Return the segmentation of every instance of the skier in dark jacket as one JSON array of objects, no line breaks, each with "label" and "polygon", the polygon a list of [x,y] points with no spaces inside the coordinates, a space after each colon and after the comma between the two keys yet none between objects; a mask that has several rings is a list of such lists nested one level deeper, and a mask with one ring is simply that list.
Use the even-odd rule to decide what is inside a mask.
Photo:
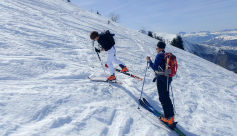
[{"label": "skier in dark jacket", "polygon": [[102,49],[98,50],[100,49],[95,48],[95,51],[99,53],[102,51],[108,51],[107,64],[109,68],[111,77],[108,77],[108,80],[113,81],[111,80],[116,80],[115,75],[115,69],[112,63],[113,62],[114,62],[119,65],[122,69],[121,72],[128,72],[127,68],[126,68],[125,64],[116,58],[115,49],[115,47],[114,47],[106,36],[105,33],[98,34],[98,32],[96,31],[92,31],[90,37],[92,40],[96,40],[102,47]]},{"label": "skier in dark jacket", "polygon": [[[174,114],[173,105],[169,96],[169,87],[172,81],[172,77],[168,77],[168,79],[167,81],[167,77],[163,75],[158,75],[156,72],[156,80],[158,93],[159,97],[159,101],[160,101],[165,115],[159,118],[164,122],[170,124],[168,125],[172,125],[174,121]],[[146,58],[149,63],[151,68],[155,71],[161,72],[165,70],[165,60],[164,58],[165,50],[164,50],[166,45],[165,43],[160,41],[161,42],[158,42],[156,49],[158,54],[157,55],[154,63],[151,61],[149,56],[146,57]],[[168,83],[166,82],[168,81]]]}]

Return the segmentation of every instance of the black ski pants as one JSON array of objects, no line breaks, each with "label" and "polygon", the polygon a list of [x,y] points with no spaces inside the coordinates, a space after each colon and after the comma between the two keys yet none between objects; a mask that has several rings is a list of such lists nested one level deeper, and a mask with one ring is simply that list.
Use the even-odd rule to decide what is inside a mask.
[{"label": "black ski pants", "polygon": [[164,81],[160,80],[157,80],[157,88],[159,97],[159,101],[161,102],[162,107],[164,111],[164,114],[165,118],[173,117],[174,115],[173,105],[169,96],[169,91],[167,91],[167,85],[162,82]]}]

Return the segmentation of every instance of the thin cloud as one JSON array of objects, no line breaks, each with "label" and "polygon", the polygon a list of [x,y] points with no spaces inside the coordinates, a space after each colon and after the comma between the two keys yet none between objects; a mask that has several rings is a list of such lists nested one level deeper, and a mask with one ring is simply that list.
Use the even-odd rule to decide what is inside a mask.
[{"label": "thin cloud", "polygon": [[118,7],[114,8],[104,14],[108,14],[114,11],[115,10],[117,10],[127,6],[131,4],[132,3],[129,3],[122,5]]}]

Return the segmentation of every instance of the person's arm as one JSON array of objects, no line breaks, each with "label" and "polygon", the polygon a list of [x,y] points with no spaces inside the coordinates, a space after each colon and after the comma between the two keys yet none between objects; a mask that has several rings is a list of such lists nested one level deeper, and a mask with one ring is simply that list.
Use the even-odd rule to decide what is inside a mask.
[{"label": "person's arm", "polygon": [[103,51],[105,51],[105,49],[104,49],[102,44],[100,43],[103,41],[100,40],[101,34],[98,40],[97,39],[98,45],[101,49],[100,48],[100,52]]},{"label": "person's arm", "polygon": [[159,65],[160,65],[164,58],[162,54],[158,54],[156,57],[154,64],[151,60],[149,62],[150,66],[154,71],[157,70]]}]

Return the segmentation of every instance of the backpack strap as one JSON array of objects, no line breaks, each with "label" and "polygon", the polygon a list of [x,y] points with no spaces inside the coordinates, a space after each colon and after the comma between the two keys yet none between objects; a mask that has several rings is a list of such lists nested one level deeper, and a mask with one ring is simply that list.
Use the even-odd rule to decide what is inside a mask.
[{"label": "backpack strap", "polygon": [[164,59],[163,60],[158,67],[158,70],[164,71],[163,68],[160,67],[164,64],[165,64],[165,59],[164,52],[160,53],[164,56]]},{"label": "backpack strap", "polygon": [[[165,55],[163,60],[158,67],[158,69],[162,70],[160,71],[156,70],[155,73],[158,75],[170,76],[168,75],[171,74],[171,70],[169,69],[162,69],[161,66],[162,65],[165,63]],[[164,55],[164,52],[161,53]]]},{"label": "backpack strap", "polygon": [[165,59],[163,59],[163,60],[158,67],[158,69],[161,69],[159,70],[164,71],[161,67],[164,63],[165,65]]}]

